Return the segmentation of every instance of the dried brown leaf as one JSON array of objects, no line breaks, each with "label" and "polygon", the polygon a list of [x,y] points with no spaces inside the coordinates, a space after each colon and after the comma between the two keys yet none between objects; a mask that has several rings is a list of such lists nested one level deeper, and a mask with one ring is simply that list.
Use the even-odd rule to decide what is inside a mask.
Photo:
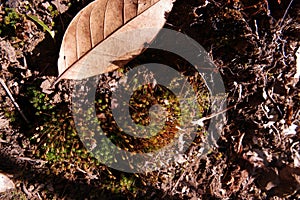
[{"label": "dried brown leaf", "polygon": [[[58,64],[59,77],[56,81],[56,83],[61,79],[76,79],[78,80],[114,70],[120,67],[113,61],[120,60],[126,60],[132,58],[136,55],[140,54],[144,49],[145,43],[150,43],[154,38],[165,22],[165,14],[172,9],[173,0],[96,0],[79,12],[73,20],[66,31],[65,35],[62,42]],[[127,64],[123,62],[116,62],[120,65]]]},{"label": "dried brown leaf", "polygon": [[0,193],[2,193],[10,189],[14,189],[15,187],[14,183],[11,181],[9,177],[8,177],[4,174],[0,173]]}]

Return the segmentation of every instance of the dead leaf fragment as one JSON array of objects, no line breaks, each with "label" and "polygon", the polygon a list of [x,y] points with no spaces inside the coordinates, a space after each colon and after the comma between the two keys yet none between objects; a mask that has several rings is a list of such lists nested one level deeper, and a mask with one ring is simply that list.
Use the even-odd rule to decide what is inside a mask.
[{"label": "dead leaf fragment", "polygon": [[69,7],[68,6],[64,4],[62,0],[52,0],[51,2],[54,6],[55,4],[55,6],[59,12],[59,13],[63,13],[68,10]]},{"label": "dead leaf fragment", "polygon": [[279,185],[280,181],[278,175],[278,170],[275,168],[262,168],[258,171],[260,171],[260,173],[256,180],[257,183],[260,188],[266,191],[268,191],[273,188]]},{"label": "dead leaf fragment", "polygon": [[0,174],[0,193],[2,193],[10,189],[14,189],[15,187],[14,183],[5,175],[1,173]]},{"label": "dead leaf fragment", "polygon": [[293,194],[299,190],[300,188],[300,168],[288,166],[288,165],[279,171],[279,177],[280,183],[278,186],[278,187],[273,188],[273,191],[271,191],[273,195],[281,197],[286,197]]},{"label": "dead leaf fragment", "polygon": [[152,41],[166,21],[165,14],[171,10],[173,4],[173,0],[111,0],[96,0],[90,4],[78,13],[69,26],[66,32],[61,46],[60,55],[58,62],[59,77],[55,83],[62,79],[76,79],[78,80],[115,70],[120,67],[112,62],[120,59],[125,61],[124,54],[129,59],[141,53],[144,49],[144,44]]},{"label": "dead leaf fragment", "polygon": [[43,93],[48,94],[50,94],[54,92],[53,90],[49,89],[50,87],[51,89],[51,84],[53,81],[51,83],[51,78],[47,78],[49,79],[46,79],[41,83],[40,88],[41,88]]}]

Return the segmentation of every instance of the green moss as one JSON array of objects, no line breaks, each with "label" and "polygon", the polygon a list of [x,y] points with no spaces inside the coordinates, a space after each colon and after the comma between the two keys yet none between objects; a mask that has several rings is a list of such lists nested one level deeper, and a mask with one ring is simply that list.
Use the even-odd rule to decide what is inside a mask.
[{"label": "green moss", "polygon": [[23,16],[18,13],[15,9],[11,8],[4,8],[0,14],[0,35],[1,37],[6,36],[14,36],[16,33],[16,29],[17,23],[21,23],[23,19]]},{"label": "green moss", "polygon": [[91,158],[91,157],[80,141],[74,126],[74,122],[71,113],[67,107],[61,107],[60,105],[56,105],[51,101],[52,97],[38,90],[34,87],[28,87],[27,89],[26,96],[30,98],[30,102],[33,107],[37,119],[34,123],[35,128],[30,140],[35,147],[33,150],[34,155],[47,161],[51,168],[56,173],[60,173],[65,171],[68,163],[72,163],[74,166],[78,166],[85,162],[96,163],[96,160]]}]

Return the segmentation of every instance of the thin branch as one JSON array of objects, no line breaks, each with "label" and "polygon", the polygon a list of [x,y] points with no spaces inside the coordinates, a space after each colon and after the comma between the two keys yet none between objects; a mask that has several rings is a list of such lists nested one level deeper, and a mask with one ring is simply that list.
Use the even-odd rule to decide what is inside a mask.
[{"label": "thin branch", "polygon": [[2,78],[0,78],[0,82],[2,86],[11,100],[18,111],[21,115],[23,119],[24,119],[27,124],[29,124],[30,123],[28,119],[26,117],[23,112],[20,108],[18,104],[15,100],[6,84],[5,83]]},{"label": "thin branch", "polygon": [[214,113],[211,114],[205,117],[203,117],[195,121],[192,121],[193,124],[196,124],[202,127],[204,126],[203,120],[204,121],[205,121],[212,118],[217,116],[225,112],[226,112],[234,107],[235,106],[231,106],[221,111]]},{"label": "thin branch", "polygon": [[18,157],[18,159],[26,161],[35,162],[37,162],[43,164],[47,163],[47,161],[39,159],[34,159],[27,157]]}]

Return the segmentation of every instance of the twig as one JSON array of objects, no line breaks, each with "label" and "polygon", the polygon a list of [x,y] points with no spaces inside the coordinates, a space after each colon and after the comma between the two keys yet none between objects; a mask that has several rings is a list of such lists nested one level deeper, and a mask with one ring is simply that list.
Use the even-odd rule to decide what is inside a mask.
[{"label": "twig", "polygon": [[31,193],[28,191],[24,183],[22,185],[23,192],[26,194],[29,199],[32,197]]},{"label": "twig", "polygon": [[231,106],[223,110],[212,114],[205,117],[203,117],[195,121],[192,121],[193,124],[196,124],[202,127],[204,126],[203,120],[204,121],[205,121],[214,117],[225,112],[226,112],[234,107],[235,106]]},{"label": "twig", "polygon": [[8,142],[0,138],[0,143],[6,143],[7,145]]},{"label": "twig", "polygon": [[5,83],[2,78],[0,78],[0,82],[2,86],[13,103],[17,110],[18,110],[22,117],[28,125],[30,123],[28,119],[26,117],[23,112],[20,108],[18,104],[15,100],[6,84]]},{"label": "twig", "polygon": [[18,157],[18,159],[31,162],[38,162],[42,164],[48,163],[47,162],[47,161],[39,159],[34,159],[27,157]]}]

